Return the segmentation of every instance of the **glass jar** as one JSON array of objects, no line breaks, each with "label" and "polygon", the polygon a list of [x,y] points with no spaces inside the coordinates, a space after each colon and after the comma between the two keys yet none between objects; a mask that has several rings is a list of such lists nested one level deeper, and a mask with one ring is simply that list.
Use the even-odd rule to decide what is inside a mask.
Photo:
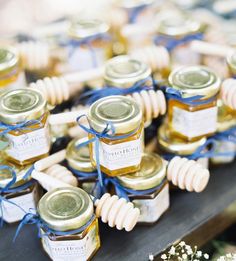
[{"label": "glass jar", "polygon": [[0,197],[3,197],[7,200],[2,200],[0,204],[2,207],[3,213],[3,217],[0,211],[0,219],[3,218],[4,221],[8,223],[13,223],[21,220],[25,214],[30,209],[35,209],[41,194],[38,186],[36,182],[29,180],[23,180],[23,176],[24,176],[31,166],[18,166],[4,160],[1,160],[0,165],[4,165],[8,166],[13,169],[16,173],[16,180],[15,184],[11,186],[8,190],[4,191],[4,188],[12,179],[12,175],[9,169],[0,169]]},{"label": "glass jar", "polygon": [[21,66],[21,63],[18,55],[15,49],[12,48],[2,47],[0,49],[0,92],[12,89],[20,88],[24,86],[26,86],[25,76]]},{"label": "glass jar", "polygon": [[97,176],[97,170],[92,164],[90,160],[89,147],[88,145],[78,148],[79,145],[89,140],[87,139],[89,138],[81,138],[83,139],[74,138],[68,145],[66,149],[66,158],[68,165],[70,169],[78,178],[79,183],[80,187],[88,193],[90,194],[94,194],[94,192]]},{"label": "glass jar", "polygon": [[[111,96],[100,99],[91,105],[88,114],[88,118],[90,125],[96,132],[101,133],[104,131],[108,123],[113,125],[114,132],[111,138],[107,137],[101,138],[99,140],[99,149],[100,169],[106,174],[110,176],[116,176],[121,175],[139,170],[142,156],[143,146],[143,128],[144,128],[141,109],[135,101],[127,97],[126,96],[115,96]],[[89,144],[91,162],[95,168],[96,166],[95,158],[96,152],[94,142]],[[89,134],[89,139],[95,137],[91,134]]]},{"label": "glass jar", "polygon": [[201,55],[195,52],[190,49],[190,45],[193,40],[199,40],[202,38],[202,34],[204,30],[204,27],[202,23],[182,13],[168,10],[168,12],[164,11],[158,14],[156,18],[156,32],[155,43],[158,45],[164,45],[170,52],[171,57],[172,61],[175,65],[195,65],[201,63]]},{"label": "glass jar", "polygon": [[[194,154],[198,148],[202,146],[206,143],[207,139],[204,137],[196,141],[186,141],[172,134],[167,124],[164,124],[160,126],[158,130],[157,137],[159,148],[158,146],[158,151],[162,156],[168,160],[170,160],[176,155],[183,157],[191,158],[192,154]],[[197,162],[201,164],[203,167],[208,168],[209,164],[209,159],[207,158],[202,157],[198,157],[193,159],[197,161]],[[208,149],[206,148],[205,148],[206,151]],[[202,153],[204,153],[204,149],[203,151]]]},{"label": "glass jar", "polygon": [[[169,77],[169,83],[171,87],[170,91],[179,93],[177,98],[172,96],[168,101],[168,113],[169,125],[172,132],[186,140],[190,141],[197,140],[203,137],[211,135],[215,133],[217,126],[217,96],[220,86],[220,80],[209,68],[201,66],[186,66],[173,71]],[[192,99],[192,101],[186,101],[186,98]]]},{"label": "glass jar", "polygon": [[228,67],[230,77],[231,77],[235,78],[236,76],[236,52],[230,52],[226,59]]},{"label": "glass jar", "polygon": [[[221,100],[218,100],[217,105],[218,103],[218,118],[217,129],[217,133],[221,134],[225,132],[225,131],[230,132],[231,132],[235,140],[236,134],[236,130],[234,130],[236,126],[236,113],[226,106],[225,106]],[[226,135],[224,139],[217,139],[216,137],[215,144],[215,152],[218,153],[236,152],[236,143],[232,141],[229,137],[231,135]],[[223,156],[212,157],[210,161],[214,164],[221,164],[230,163],[234,161],[234,155],[229,155],[225,156],[221,155]]]},{"label": "glass jar", "polygon": [[9,141],[9,145],[6,150],[7,159],[21,165],[33,163],[37,160],[48,155],[50,148],[50,139],[48,119],[49,113],[47,109],[47,103],[40,92],[29,88],[20,89],[4,92],[0,97],[0,122],[4,125],[0,127],[0,132],[4,133],[4,137]]},{"label": "glass jar", "polygon": [[[38,207],[38,212],[40,217],[45,223],[49,229],[54,231],[54,233],[44,233],[47,232],[46,228],[42,228],[42,244],[44,249],[52,260],[79,260],[83,261],[90,260],[92,256],[96,253],[100,246],[100,240],[98,228],[98,221],[94,214],[93,203],[90,197],[86,192],[79,188],[73,187],[69,187],[65,188],[61,188],[52,190],[44,195],[39,202]],[[64,232],[65,235],[58,235],[57,232]]]},{"label": "glass jar", "polygon": [[[139,171],[134,173],[118,177],[117,179],[122,187],[131,190],[128,194],[129,199],[130,199],[134,205],[140,209],[140,216],[138,220],[139,223],[153,223],[159,220],[161,216],[169,207],[169,186],[167,181],[165,177],[166,175],[166,165],[163,160],[159,155],[152,153],[144,153],[142,159],[141,167]],[[134,193],[137,192],[143,192],[142,195]]]},{"label": "glass jar", "polygon": [[90,19],[81,19],[72,21],[70,26],[68,30],[68,34],[69,40],[67,48],[68,71],[82,71],[90,69],[97,67],[103,66],[106,60],[112,56],[112,46],[111,39],[109,35],[109,25],[104,22],[100,20]]}]

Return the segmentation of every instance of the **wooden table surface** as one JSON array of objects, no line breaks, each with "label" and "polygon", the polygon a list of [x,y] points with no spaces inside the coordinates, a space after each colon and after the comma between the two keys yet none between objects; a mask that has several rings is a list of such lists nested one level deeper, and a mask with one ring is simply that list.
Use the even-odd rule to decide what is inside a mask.
[{"label": "wooden table surface", "polygon": [[[148,260],[149,254],[157,256],[170,245],[178,240],[185,238],[190,243],[194,243],[203,244],[230,225],[236,220],[235,201],[236,203],[236,163],[228,165],[220,166],[211,171],[211,177],[210,184],[204,192],[199,194],[178,191],[171,193],[171,206],[158,223],[153,226],[137,227],[130,233],[109,228],[104,224],[100,225],[102,246],[96,255],[93,260],[114,261],[139,261]],[[36,261],[46,261],[48,258],[41,248],[40,241],[37,237],[37,232],[35,227],[31,225],[25,226],[14,244],[12,241],[17,225],[5,225],[0,231],[0,260],[17,261],[29,260]]]}]

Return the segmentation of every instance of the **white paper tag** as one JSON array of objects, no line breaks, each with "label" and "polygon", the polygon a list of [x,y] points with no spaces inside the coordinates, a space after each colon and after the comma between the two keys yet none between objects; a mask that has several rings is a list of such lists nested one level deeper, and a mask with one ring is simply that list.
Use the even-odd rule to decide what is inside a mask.
[{"label": "white paper tag", "polygon": [[73,240],[67,240],[53,241],[46,236],[42,237],[42,243],[45,250],[54,261],[84,261],[88,260],[99,244],[99,240],[97,236],[97,231],[96,222],[87,234],[83,239]]},{"label": "white paper tag", "polygon": [[29,159],[48,153],[50,149],[50,141],[49,126],[47,123],[44,127],[18,136],[10,135],[12,134],[7,134],[8,139],[10,144],[6,151],[8,155],[20,161],[23,161]]},{"label": "white paper tag", "polygon": [[217,106],[210,108],[194,112],[190,112],[180,108],[176,107],[173,108],[173,114],[172,125],[174,130],[190,138],[196,137],[207,134],[215,132],[217,127]]},{"label": "white paper tag", "polygon": [[[8,202],[4,201],[2,201],[3,211],[3,218],[7,223],[11,223],[19,221],[24,217],[25,213],[23,210],[16,206]],[[12,198],[9,198],[9,202],[10,201],[16,204],[22,208],[27,212],[29,212],[29,209],[35,209],[36,207],[36,197],[35,192],[36,194],[36,187],[35,190],[30,193],[20,196]]]},{"label": "white paper tag", "polygon": [[156,222],[161,216],[169,207],[170,202],[169,201],[169,186],[167,183],[158,195],[153,199],[136,199],[132,201],[136,207],[140,208],[140,215],[138,221],[139,222],[148,222],[153,223],[151,222]]},{"label": "white paper tag", "polygon": [[[142,138],[142,134],[139,139],[120,143],[118,144],[110,145],[103,143],[105,142],[100,142],[99,147],[99,156],[100,164],[110,170],[114,170],[124,168],[131,166],[134,166],[140,164],[143,150]],[[94,159],[96,159],[95,154],[95,145],[93,145],[93,155]]]},{"label": "white paper tag", "polygon": [[[236,150],[236,144],[232,142],[228,141],[216,141],[216,152],[220,153],[235,152]],[[230,156],[226,156],[212,157],[211,160],[214,163],[218,163],[216,164],[223,163],[229,163],[233,161],[234,159],[234,155]]]}]

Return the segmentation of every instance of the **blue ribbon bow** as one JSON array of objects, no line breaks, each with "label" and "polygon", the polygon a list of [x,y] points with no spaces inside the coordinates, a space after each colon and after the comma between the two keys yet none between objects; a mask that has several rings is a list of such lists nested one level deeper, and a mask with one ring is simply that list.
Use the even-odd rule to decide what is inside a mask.
[{"label": "blue ribbon bow", "polygon": [[84,180],[90,178],[96,178],[98,177],[98,173],[97,171],[91,172],[83,172],[70,167],[69,168],[72,172],[72,173],[78,177],[79,177],[80,180]]},{"label": "blue ribbon bow", "polygon": [[154,39],[154,43],[157,45],[163,45],[168,49],[166,50],[171,51],[177,47],[181,45],[183,45],[194,40],[202,40],[203,38],[203,34],[201,33],[197,33],[195,34],[187,35],[179,39],[176,39],[170,36],[160,35],[155,36]]}]

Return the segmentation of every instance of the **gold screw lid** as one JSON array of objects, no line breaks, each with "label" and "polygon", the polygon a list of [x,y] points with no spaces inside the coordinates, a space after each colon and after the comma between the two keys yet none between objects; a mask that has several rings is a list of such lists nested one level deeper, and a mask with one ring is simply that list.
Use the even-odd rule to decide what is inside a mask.
[{"label": "gold screw lid", "polygon": [[89,109],[88,115],[88,119],[90,124],[95,131],[101,132],[105,129],[108,123],[113,124],[116,134],[124,134],[132,131],[139,127],[142,121],[142,112],[138,104],[134,100],[124,96],[120,96],[110,96],[100,99],[91,105]]},{"label": "gold screw lid", "polygon": [[217,128],[217,132],[222,132],[227,130],[231,128],[236,126],[236,114],[234,110],[232,110],[228,107],[223,104],[222,100],[218,100],[217,103],[218,111]]},{"label": "gold screw lid", "polygon": [[83,190],[79,188],[75,187],[65,187],[63,188],[58,188],[46,193],[40,200],[38,206],[38,212],[42,220],[47,224],[49,228],[59,231],[66,231],[71,230],[78,229],[87,223],[91,218],[94,212],[93,203],[89,195]]},{"label": "gold screw lid", "polygon": [[130,9],[145,5],[150,5],[154,3],[154,0],[120,0],[116,1],[116,2],[118,6],[123,8]]},{"label": "gold screw lid", "polygon": [[86,136],[85,138],[79,139],[77,138],[72,140],[68,145],[66,149],[66,159],[70,167],[79,171],[88,172],[92,172],[96,170],[97,169],[93,167],[91,162],[90,159],[89,146],[87,145],[80,148],[79,149],[77,148],[79,144],[86,142],[88,139]]},{"label": "gold screw lid", "polygon": [[167,124],[164,124],[159,127],[157,135],[159,145],[160,145],[162,149],[168,153],[171,153],[183,156],[192,154],[202,145],[206,142],[206,138],[204,137],[199,140],[192,142],[185,141],[180,138],[179,138],[172,134]]},{"label": "gold screw lid", "polygon": [[236,74],[236,51],[232,52],[230,52],[227,56],[226,60],[230,70],[233,74]]},{"label": "gold screw lid", "polygon": [[15,49],[10,47],[9,48],[1,47],[0,50],[0,75],[4,75],[4,74],[9,72],[15,68],[19,65],[19,57]]},{"label": "gold screw lid", "polygon": [[135,83],[148,77],[151,75],[151,70],[149,66],[142,62],[134,59],[129,56],[125,55],[121,55],[116,57],[115,57],[107,61],[105,65],[105,72],[104,79],[107,85],[112,86],[126,88],[133,86]]},{"label": "gold screw lid", "polygon": [[68,30],[68,32],[69,36],[75,39],[79,39],[77,40],[83,39],[87,37],[94,36],[94,35],[107,33],[109,30],[110,29],[108,24],[101,20],[95,19],[76,19],[72,21]]},{"label": "gold screw lid", "polygon": [[38,119],[47,109],[47,103],[40,92],[29,88],[23,88],[25,89],[20,89],[3,92],[0,98],[0,121],[1,121],[7,124],[14,124],[28,120],[34,119]]},{"label": "gold screw lid", "polygon": [[170,84],[172,88],[179,90],[183,98],[185,98],[200,95],[205,97],[203,98],[209,98],[217,94],[220,88],[220,83],[221,83],[220,79],[212,70],[207,67],[201,66],[186,66],[175,69],[170,75],[168,79]]},{"label": "gold screw lid", "polygon": [[120,184],[125,187],[130,189],[137,190],[145,190],[153,188],[157,186],[162,182],[166,175],[166,166],[163,159],[158,155],[153,153],[144,153],[142,157],[141,166],[140,170],[134,173],[133,173],[126,175],[118,176],[117,179],[118,179]]},{"label": "gold screw lid", "polygon": [[168,36],[177,37],[186,36],[184,35],[194,34],[199,32],[203,30],[204,27],[202,23],[193,19],[185,14],[178,12],[175,11],[169,12],[170,11],[166,12],[158,13],[156,17],[156,23],[157,33],[162,34]]}]

